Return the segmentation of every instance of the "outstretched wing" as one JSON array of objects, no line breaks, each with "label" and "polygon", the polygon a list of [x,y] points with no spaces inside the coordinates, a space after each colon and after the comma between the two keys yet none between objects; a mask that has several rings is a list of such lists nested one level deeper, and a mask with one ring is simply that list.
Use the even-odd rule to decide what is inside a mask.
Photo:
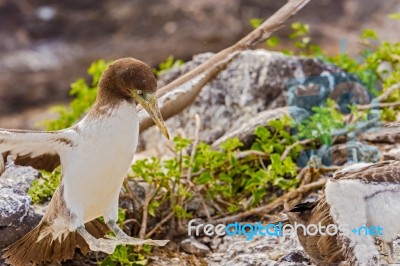
[{"label": "outstretched wing", "polygon": [[0,176],[4,171],[7,158],[10,155],[14,157],[14,163],[23,166],[30,166],[39,170],[53,171],[58,166],[61,164],[61,158],[65,151],[76,146],[76,132],[72,129],[68,129],[60,131],[47,132],[39,131],[16,130],[4,129],[0,129]]}]

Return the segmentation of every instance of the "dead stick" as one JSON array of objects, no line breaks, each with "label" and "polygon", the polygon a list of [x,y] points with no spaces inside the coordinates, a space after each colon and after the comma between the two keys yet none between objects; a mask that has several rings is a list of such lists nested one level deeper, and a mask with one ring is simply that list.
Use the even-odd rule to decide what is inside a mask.
[{"label": "dead stick", "polygon": [[284,161],[291,151],[294,148],[298,145],[304,145],[309,143],[315,140],[313,139],[304,139],[306,140],[297,141],[292,144],[291,145],[286,147],[286,148],[282,154],[281,156],[281,160]]},{"label": "dead stick", "polygon": [[284,204],[284,202],[296,198],[300,194],[306,193],[313,190],[322,188],[326,184],[326,179],[322,179],[315,182],[305,185],[287,193],[281,196],[270,203],[264,206],[256,208],[234,215],[215,220],[210,223],[215,224],[221,224],[233,222],[237,221],[241,221],[242,219],[252,215],[255,215],[270,211]]},{"label": "dead stick", "polygon": [[141,227],[139,233],[139,238],[144,240],[146,231],[147,225],[148,211],[148,207],[150,202],[151,196],[150,189],[149,187],[146,191],[146,195],[143,208],[142,216],[142,220]]},{"label": "dead stick", "polygon": [[191,71],[170,83],[160,89],[157,93],[158,97],[162,96],[170,91],[203,73],[226,58],[231,54],[238,51],[242,51],[246,49],[250,49],[269,38],[272,34],[274,32],[283,26],[286,22],[289,19],[305,6],[310,0],[290,0],[281,8],[257,28],[233,45],[219,52],[203,63]]},{"label": "dead stick", "polygon": [[168,222],[170,218],[174,215],[174,212],[171,210],[169,214],[165,217],[158,223],[156,225],[151,231],[146,234],[146,238],[150,238],[159,228],[167,222]]},{"label": "dead stick", "polygon": [[201,125],[201,122],[199,114],[196,114],[195,117],[195,131],[194,140],[192,144],[192,149],[190,159],[189,168],[187,174],[187,181],[189,185],[191,183],[192,173],[192,165],[194,161],[196,152],[196,150],[199,140],[199,133]]},{"label": "dead stick", "polygon": [[399,82],[395,84],[390,87],[382,94],[377,98],[379,102],[380,101],[383,101],[387,99],[393,92],[399,89],[400,89],[400,82]]},{"label": "dead stick", "polygon": [[357,106],[358,110],[362,110],[361,111],[370,109],[375,108],[395,107],[400,106],[400,101],[396,101],[398,102],[379,103],[373,103],[365,105],[359,105]]}]

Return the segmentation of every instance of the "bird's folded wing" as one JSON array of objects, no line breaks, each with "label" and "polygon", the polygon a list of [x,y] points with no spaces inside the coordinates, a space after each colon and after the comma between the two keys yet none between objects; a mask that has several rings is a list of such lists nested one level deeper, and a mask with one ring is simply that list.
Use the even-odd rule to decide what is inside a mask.
[{"label": "bird's folded wing", "polygon": [[2,129],[0,127],[0,176],[4,171],[7,158],[10,155],[14,157],[14,163],[18,165],[27,166],[31,166],[39,170],[53,171],[58,166],[61,164],[61,158],[65,151],[72,148],[76,145],[75,136],[75,132],[71,129],[49,132]]},{"label": "bird's folded wing", "polygon": [[387,183],[400,184],[400,161],[392,160],[387,160],[389,161],[384,161],[373,164],[357,169],[353,171],[339,171],[335,173],[331,180],[360,180],[366,183],[373,183],[371,182],[379,183],[383,183],[381,182]]}]

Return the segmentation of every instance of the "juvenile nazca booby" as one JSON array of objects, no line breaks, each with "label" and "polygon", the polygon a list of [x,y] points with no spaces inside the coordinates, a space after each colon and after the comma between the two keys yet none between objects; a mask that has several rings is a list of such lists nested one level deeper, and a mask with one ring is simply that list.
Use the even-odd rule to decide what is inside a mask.
[{"label": "juvenile nazca booby", "polygon": [[[303,229],[299,229],[297,233],[300,243],[316,265],[352,265],[379,265],[379,252],[374,243],[374,234],[382,239],[384,251],[388,254],[388,263],[394,263],[393,242],[400,233],[400,161],[384,161],[373,164],[357,164],[346,167],[335,173],[333,177],[328,180],[320,198],[313,202],[299,204],[290,209],[285,206],[289,220],[292,225],[296,222],[307,226],[311,224],[316,225],[320,224],[326,228],[330,224],[340,226],[348,230],[332,235],[326,234],[304,235]],[[367,234],[365,227],[373,228],[372,231]],[[379,233],[378,225],[382,229]]]},{"label": "juvenile nazca booby", "polygon": [[[104,72],[99,82],[97,99],[93,107],[79,123],[64,130],[49,132],[0,129],[0,174],[4,172],[7,155],[14,156],[16,165],[32,166],[37,169],[52,171],[61,164],[62,170],[62,178],[59,186],[54,194],[46,212],[38,225],[22,238],[7,248],[3,257],[13,265],[39,264],[46,261],[61,261],[72,258],[75,248],[79,247],[84,253],[90,250],[112,253],[118,244],[145,244],[164,245],[167,241],[142,240],[132,238],[124,233],[116,223],[118,212],[118,200],[123,181],[131,164],[138,143],[139,125],[136,109],[136,102],[146,109],[164,135],[168,138],[168,132],[161,115],[155,95],[157,82],[150,68],[141,61],[130,58],[125,58],[116,61]],[[109,227],[117,237],[109,240],[103,238]],[[95,220],[103,215],[107,226]]]}]

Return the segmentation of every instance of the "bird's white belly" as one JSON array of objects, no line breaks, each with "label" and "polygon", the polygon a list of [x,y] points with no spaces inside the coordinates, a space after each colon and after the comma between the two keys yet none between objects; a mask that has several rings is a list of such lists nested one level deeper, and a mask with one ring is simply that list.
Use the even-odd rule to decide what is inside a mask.
[{"label": "bird's white belly", "polygon": [[139,126],[137,117],[133,105],[125,106],[123,104],[111,115],[105,117],[98,121],[90,121],[90,125],[86,125],[86,120],[77,125],[82,128],[82,139],[73,154],[64,164],[63,175],[64,197],[67,206],[81,221],[86,222],[107,214],[111,208],[116,208],[119,194],[123,181],[131,164],[136,149],[138,138]]}]

